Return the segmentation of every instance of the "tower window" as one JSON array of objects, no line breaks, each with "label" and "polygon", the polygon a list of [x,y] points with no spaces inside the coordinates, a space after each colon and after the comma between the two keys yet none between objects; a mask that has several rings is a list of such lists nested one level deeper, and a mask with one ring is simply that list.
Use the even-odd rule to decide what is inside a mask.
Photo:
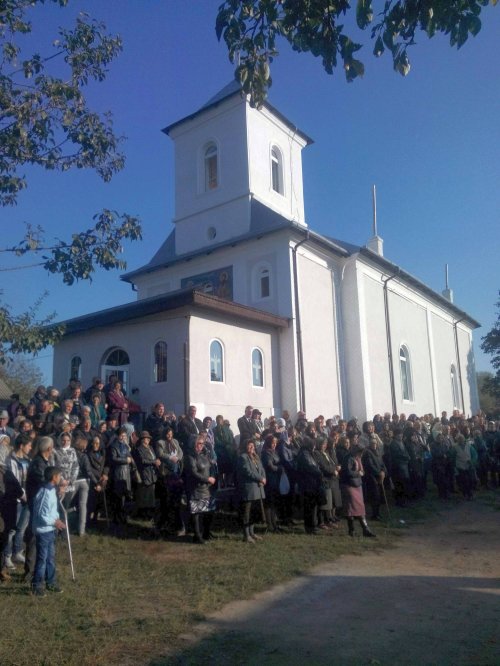
[{"label": "tower window", "polygon": [[204,157],[205,183],[205,191],[216,189],[218,186],[218,152],[217,147],[214,143],[210,143],[205,150]]},{"label": "tower window", "polygon": [[275,146],[273,146],[271,152],[271,166],[272,188],[274,191],[282,195],[284,194],[283,179],[283,162],[280,150]]}]

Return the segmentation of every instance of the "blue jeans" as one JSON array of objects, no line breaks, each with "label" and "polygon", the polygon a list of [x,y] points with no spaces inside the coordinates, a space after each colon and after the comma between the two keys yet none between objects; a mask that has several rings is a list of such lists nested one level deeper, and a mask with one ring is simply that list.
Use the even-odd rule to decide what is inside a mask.
[{"label": "blue jeans", "polygon": [[40,533],[36,535],[36,560],[32,584],[33,588],[43,588],[44,581],[47,585],[54,585],[56,579],[55,556],[55,545],[56,531],[52,530],[49,532]]},{"label": "blue jeans", "polygon": [[18,503],[17,508],[16,528],[9,532],[7,544],[4,550],[4,554],[6,557],[10,557],[19,553],[23,550],[23,541],[25,532],[29,522],[30,515],[27,503]]}]

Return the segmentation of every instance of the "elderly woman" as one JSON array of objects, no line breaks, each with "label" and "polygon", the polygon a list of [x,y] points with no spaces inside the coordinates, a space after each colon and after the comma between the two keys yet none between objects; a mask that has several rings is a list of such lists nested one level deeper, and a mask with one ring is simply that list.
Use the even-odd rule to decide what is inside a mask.
[{"label": "elderly woman", "polygon": [[112,506],[113,520],[117,525],[124,525],[127,521],[127,517],[125,509],[125,502],[131,498],[132,489],[131,472],[135,467],[128,442],[128,434],[126,429],[120,428],[117,437],[111,440],[109,447],[111,491],[110,497]]},{"label": "elderly woman", "polygon": [[108,409],[109,413],[117,416],[119,424],[120,425],[127,423],[129,414],[129,407],[128,400],[122,390],[122,384],[118,381],[114,381],[112,390],[109,391],[108,396]]},{"label": "elderly woman", "polygon": [[185,475],[186,491],[191,514],[193,518],[194,535],[193,542],[199,544],[205,544],[207,540],[212,538],[210,531],[211,524],[215,507],[215,501],[209,489],[215,484],[216,478],[210,474],[211,464],[210,460],[205,451],[205,438],[202,434],[192,436],[188,446],[189,451],[185,458]]},{"label": "elderly woman", "polygon": [[321,471],[323,491],[322,492],[323,502],[318,509],[318,527],[321,529],[328,529],[332,527],[338,530],[338,526],[333,519],[333,489],[337,474],[336,463],[330,456],[328,452],[328,440],[325,435],[321,435],[317,438],[316,447],[313,452],[313,456]]},{"label": "elderly woman", "polygon": [[240,445],[240,454],[237,461],[236,473],[237,485],[240,501],[240,515],[243,528],[243,540],[247,543],[252,543],[263,538],[255,534],[252,516],[252,510],[257,502],[261,502],[265,497],[264,487],[266,484],[266,475],[260,459],[256,453],[255,446],[253,439],[246,439]]},{"label": "elderly woman", "polygon": [[101,421],[105,421],[106,417],[106,411],[102,403],[101,398],[99,393],[92,393],[91,399],[90,414],[89,414],[92,426],[92,428],[97,429]]},{"label": "elderly woman", "polygon": [[140,483],[137,487],[136,492],[136,509],[138,515],[150,519],[153,517],[155,506],[155,487],[158,476],[158,469],[161,465],[161,461],[157,456],[151,444],[152,437],[148,431],[144,431],[140,433],[138,444],[133,451],[133,457],[136,463],[140,479]]},{"label": "elderly woman", "polygon": [[375,534],[370,530],[366,521],[366,515],[363,497],[362,480],[364,472],[361,456],[363,449],[357,444],[353,444],[349,450],[349,452],[343,459],[341,470],[340,479],[345,514],[347,519],[349,536],[354,536],[354,517],[358,520],[362,527],[364,537],[375,537]]},{"label": "elderly woman", "polygon": [[160,502],[160,513],[157,527],[169,530],[171,525],[178,536],[185,536],[186,531],[181,508],[181,502],[184,489],[184,482],[182,477],[184,462],[184,455],[179,443],[174,437],[174,432],[171,426],[164,426],[164,439],[160,439],[156,442],[155,447],[157,458],[162,462],[158,470],[159,474],[157,489]]}]

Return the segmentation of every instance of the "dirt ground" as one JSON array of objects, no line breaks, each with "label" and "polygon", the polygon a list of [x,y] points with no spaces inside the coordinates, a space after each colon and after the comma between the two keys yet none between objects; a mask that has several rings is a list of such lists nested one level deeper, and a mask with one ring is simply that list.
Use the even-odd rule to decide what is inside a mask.
[{"label": "dirt ground", "polygon": [[491,504],[479,499],[473,502],[462,502],[443,506],[437,517],[422,524],[410,524],[396,548],[359,556],[344,556],[284,585],[280,585],[250,600],[232,603],[196,627],[193,634],[184,636],[186,647],[180,654],[170,656],[160,663],[184,665],[191,664],[307,665],[338,664],[456,666],[469,665],[500,666],[500,511]]}]

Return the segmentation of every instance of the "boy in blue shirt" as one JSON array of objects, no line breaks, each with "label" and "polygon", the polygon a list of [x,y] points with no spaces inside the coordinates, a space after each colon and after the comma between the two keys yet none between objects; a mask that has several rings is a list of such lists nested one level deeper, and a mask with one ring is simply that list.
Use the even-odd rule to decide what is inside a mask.
[{"label": "boy in blue shirt", "polygon": [[65,523],[59,519],[59,514],[57,506],[57,489],[61,480],[61,471],[58,467],[48,466],[44,474],[46,483],[36,494],[33,505],[32,528],[36,538],[36,560],[32,584],[32,593],[37,596],[45,596],[44,585],[47,590],[54,592],[63,592],[56,583],[55,546],[56,530],[62,530],[66,528]]}]

